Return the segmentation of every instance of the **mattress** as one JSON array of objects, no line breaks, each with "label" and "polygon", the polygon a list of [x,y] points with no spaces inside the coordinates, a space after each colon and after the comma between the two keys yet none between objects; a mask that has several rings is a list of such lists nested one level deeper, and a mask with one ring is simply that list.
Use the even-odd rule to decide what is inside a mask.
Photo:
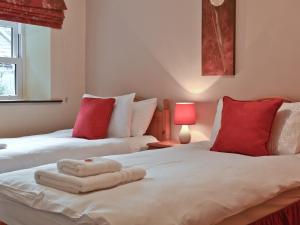
[{"label": "mattress", "polygon": [[63,130],[48,134],[6,139],[0,139],[0,144],[6,144],[8,148],[0,150],[0,174],[7,172],[39,166],[41,165],[53,163],[60,159],[65,158],[82,159],[90,157],[99,157],[109,155],[123,154],[136,152],[145,149],[148,143],[157,141],[155,137],[151,136],[144,136],[124,138],[111,138],[95,140],[89,140],[76,138],[72,138],[72,130]]},{"label": "mattress", "polygon": [[[18,203],[8,199],[4,197],[0,197],[0,218],[10,225],[61,225],[78,225],[77,221],[73,221],[65,216],[58,214],[41,211],[37,211],[27,206]],[[286,207],[295,202],[300,201],[300,189],[298,188],[283,193],[276,197],[257,206],[251,208],[226,219],[217,225],[247,225],[256,221],[270,214]]]}]

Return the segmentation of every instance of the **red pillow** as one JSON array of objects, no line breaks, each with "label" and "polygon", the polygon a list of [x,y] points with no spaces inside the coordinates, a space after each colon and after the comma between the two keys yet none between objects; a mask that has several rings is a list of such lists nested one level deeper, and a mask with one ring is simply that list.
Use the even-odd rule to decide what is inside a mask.
[{"label": "red pillow", "polygon": [[273,122],[277,111],[283,103],[283,99],[270,99],[254,101],[239,101],[232,99],[229,97],[223,97],[223,107],[221,125],[218,135],[214,144],[211,149],[211,151],[235,153],[252,156],[262,156],[269,155],[267,147]]},{"label": "red pillow", "polygon": [[73,137],[89,139],[99,139],[106,138],[107,136],[108,129],[115,102],[115,99],[111,98],[107,99],[93,98],[83,98],[81,101],[81,105],[73,130]]}]

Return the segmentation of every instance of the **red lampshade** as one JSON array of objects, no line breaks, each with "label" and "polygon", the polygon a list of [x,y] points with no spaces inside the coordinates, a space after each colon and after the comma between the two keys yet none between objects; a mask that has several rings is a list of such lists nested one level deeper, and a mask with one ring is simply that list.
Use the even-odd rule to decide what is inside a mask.
[{"label": "red lampshade", "polygon": [[174,122],[177,125],[192,125],[196,123],[196,108],[194,103],[176,103],[175,109]]}]

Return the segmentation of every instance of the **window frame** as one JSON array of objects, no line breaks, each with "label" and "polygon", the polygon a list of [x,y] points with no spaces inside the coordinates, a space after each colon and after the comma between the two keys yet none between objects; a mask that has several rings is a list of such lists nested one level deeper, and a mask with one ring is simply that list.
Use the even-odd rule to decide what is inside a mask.
[{"label": "window frame", "polygon": [[15,78],[16,86],[15,84],[16,90],[16,95],[0,96],[0,100],[9,100],[22,99],[23,95],[23,72],[24,68],[23,59],[23,48],[22,50],[23,36],[25,35],[22,35],[23,31],[22,25],[18,23],[0,20],[0,26],[12,28],[13,33],[12,36],[12,54],[13,58],[7,57],[0,57],[0,63],[7,64],[13,64],[17,65],[15,67],[16,71]]}]

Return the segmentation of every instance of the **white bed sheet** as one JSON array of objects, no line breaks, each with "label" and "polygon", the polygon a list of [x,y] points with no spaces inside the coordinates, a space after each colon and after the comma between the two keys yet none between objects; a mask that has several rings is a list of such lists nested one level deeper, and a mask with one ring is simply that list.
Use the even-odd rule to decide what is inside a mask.
[{"label": "white bed sheet", "polygon": [[[271,199],[286,191],[300,187],[300,155],[253,157],[213,152],[208,151],[209,143],[199,143],[156,151],[151,151],[108,157],[119,161],[125,166],[137,166],[145,168],[147,172],[146,178],[141,181],[124,185],[108,190],[90,193],[85,195],[74,195],[43,186],[35,184],[34,177],[35,168],[0,175],[0,207],[5,209],[6,205],[1,203],[6,198],[39,210],[47,211],[49,215],[54,213],[61,214],[60,218],[67,218],[75,224],[96,225],[121,225],[125,224],[156,225],[170,225],[174,224],[191,225],[215,225],[228,218]],[[13,219],[23,219],[12,215],[8,217],[3,216],[4,222],[9,222]],[[47,169],[55,168],[55,165],[45,165]],[[45,219],[43,224],[49,225]]]},{"label": "white bed sheet", "polygon": [[[8,199],[5,196],[1,196],[0,201],[0,219],[6,220],[7,224],[14,225],[80,225],[74,220],[72,220],[64,215],[35,210],[29,207]],[[251,208],[226,219],[222,222],[216,225],[247,225],[257,221],[262,218],[286,207],[300,200],[300,189],[299,188],[289,191],[285,192],[276,197],[257,206]]]},{"label": "white bed sheet", "polygon": [[15,202],[10,200],[3,197],[0,201],[0,217],[3,221],[5,220],[7,224],[12,225],[78,225],[75,220],[71,220],[65,216],[59,214],[49,213],[41,211],[36,211],[31,208],[21,204]]},{"label": "white bed sheet", "polygon": [[109,155],[123,154],[136,152],[145,149],[148,142],[154,142],[157,140],[152,136],[144,136],[124,138],[111,138],[95,140],[91,140],[72,138],[72,130],[63,130],[48,134],[23,137],[6,139],[0,139],[0,143],[7,144],[7,148],[0,150],[0,174],[6,172],[29,168],[47,164],[53,163],[60,159],[65,158],[82,159],[90,157],[99,157]]}]

